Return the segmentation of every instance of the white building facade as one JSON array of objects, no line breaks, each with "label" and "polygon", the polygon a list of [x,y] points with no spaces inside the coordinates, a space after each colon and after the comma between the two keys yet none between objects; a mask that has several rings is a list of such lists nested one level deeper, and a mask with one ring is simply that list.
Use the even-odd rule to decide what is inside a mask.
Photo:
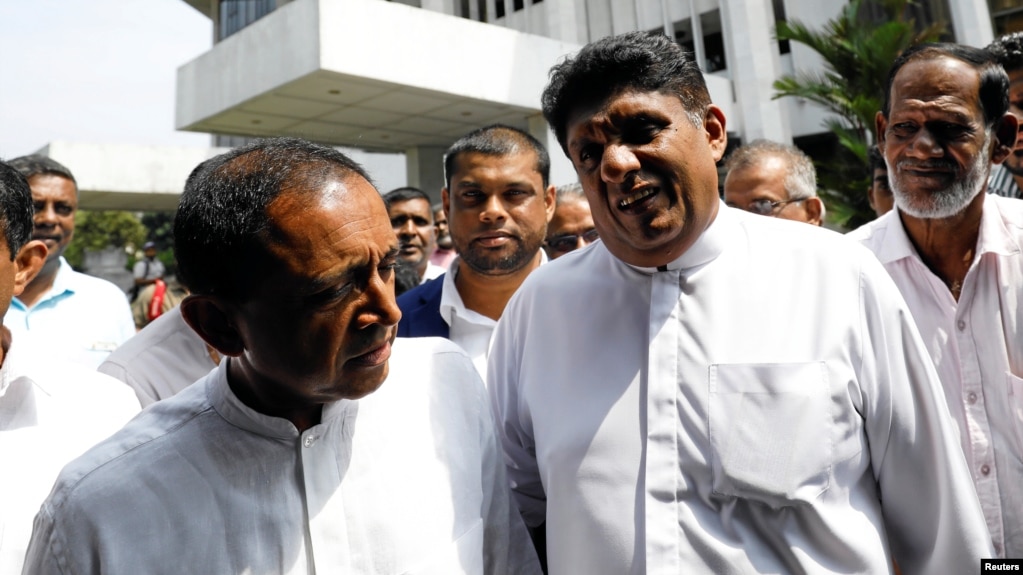
[{"label": "white building facade", "polygon": [[[552,159],[552,183],[574,182],[575,175],[541,117],[539,98],[551,66],[586,43],[605,36],[635,30],[664,30],[696,55],[707,75],[712,100],[725,110],[730,137],[744,141],[760,138],[789,142],[825,132],[823,110],[793,97],[774,101],[772,83],[783,74],[820,67],[817,55],[801,45],[788,46],[773,39],[774,22],[794,18],[814,28],[835,17],[846,3],[841,0],[185,0],[214,21],[214,47],[178,70],[176,123],[179,129],[236,137],[294,135],[332,145],[404,154],[407,182],[437,197],[443,184],[441,154],[459,135],[495,121],[523,128],[547,143]],[[1018,0],[920,0],[915,17],[921,21],[946,21],[957,42],[978,46],[989,44],[996,31],[1023,27],[1023,8]],[[232,138],[219,137],[216,142],[230,145]]]}]

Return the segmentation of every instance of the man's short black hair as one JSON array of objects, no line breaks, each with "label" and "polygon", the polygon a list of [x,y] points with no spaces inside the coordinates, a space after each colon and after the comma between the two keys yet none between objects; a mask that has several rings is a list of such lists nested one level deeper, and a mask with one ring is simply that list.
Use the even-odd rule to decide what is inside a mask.
[{"label": "man's short black hair", "polygon": [[[391,203],[399,203],[417,199],[425,200],[430,205],[431,201],[427,193],[417,187],[408,187],[400,187],[390,191],[382,196],[386,207],[390,212]],[[431,216],[432,218],[432,209]]]},{"label": "man's short black hair", "polygon": [[264,261],[265,247],[270,240],[266,233],[270,224],[267,212],[269,205],[284,192],[291,194],[317,194],[330,179],[360,177],[373,184],[361,166],[336,149],[295,138],[277,138],[261,140],[205,161],[195,168],[187,180],[174,221],[174,245],[180,279],[194,294],[218,294],[241,302],[250,295],[253,283],[258,281]]},{"label": "man's short black hair", "polygon": [[31,191],[26,178],[17,170],[7,163],[0,161],[0,227],[2,227],[11,260],[13,262],[22,247],[30,240],[33,229],[34,212]]},{"label": "man's short black hair", "polygon": [[544,117],[553,130],[562,149],[566,150],[566,134],[569,115],[581,106],[598,104],[625,91],[659,92],[678,96],[696,126],[700,126],[711,102],[704,78],[696,62],[677,43],[660,33],[631,32],[605,38],[587,45],[574,57],[554,66],[550,73],[550,80],[541,97]]},{"label": "man's short black hair", "polygon": [[879,170],[887,171],[887,166],[886,161],[877,145],[872,145],[868,151],[868,160],[871,180],[873,180],[873,171],[881,169]]},{"label": "man's short black hair", "polygon": [[995,58],[998,63],[1008,72],[1012,72],[1023,69],[1023,31],[1019,31],[1001,36],[992,42],[987,49]]},{"label": "man's short black hair", "polygon": [[533,136],[524,131],[514,127],[501,124],[492,124],[473,131],[463,136],[448,148],[444,155],[445,185],[450,189],[456,161],[459,155],[473,153],[491,156],[506,156],[525,151],[532,151],[537,157],[536,171],[541,175],[544,188],[548,187],[550,168],[550,159],[545,146]]},{"label": "man's short black hair", "polygon": [[887,79],[882,109],[883,116],[888,119],[891,107],[891,92],[895,77],[901,68],[911,62],[919,60],[929,60],[945,57],[953,58],[968,64],[978,72],[980,78],[979,99],[984,116],[986,126],[991,127],[1005,115],[1009,108],[1008,97],[1009,80],[1006,72],[998,64],[990,51],[954,43],[926,43],[913,46],[907,49],[896,59],[891,68]]},{"label": "man's short black hair", "polygon": [[41,175],[50,175],[62,177],[69,180],[75,184],[77,189],[77,182],[69,169],[60,163],[48,157],[42,155],[34,154],[11,159],[7,163],[22,174],[26,180]]}]

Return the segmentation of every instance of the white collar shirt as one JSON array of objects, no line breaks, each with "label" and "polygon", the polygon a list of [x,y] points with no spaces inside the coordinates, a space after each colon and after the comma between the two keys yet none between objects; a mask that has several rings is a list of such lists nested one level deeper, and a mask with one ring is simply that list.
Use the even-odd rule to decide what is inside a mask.
[{"label": "white collar shirt", "polygon": [[15,336],[0,368],[0,574],[19,574],[32,530],[33,519],[63,466],[116,431],[140,410],[130,389],[119,381],[75,365],[54,361],[40,349],[31,349]]},{"label": "white collar shirt", "polygon": [[186,323],[180,312],[180,307],[176,306],[149,324],[107,357],[97,370],[125,383],[134,390],[142,407],[174,395],[206,374],[216,366],[204,341]]},{"label": "white collar shirt", "polygon": [[[439,310],[441,316],[449,327],[449,338],[468,353],[482,378],[486,381],[487,367],[491,339],[497,321],[466,307],[459,293],[455,282],[458,271],[460,258],[456,257],[451,263],[443,279],[442,292]],[[540,265],[545,264],[548,260],[546,253],[541,248],[540,253],[541,258]]]},{"label": "white collar shirt", "polygon": [[436,278],[446,272],[446,268],[435,264],[431,262],[428,262],[424,275],[421,281],[423,283]]},{"label": "white collar shirt", "polygon": [[1023,202],[987,194],[984,203],[976,249],[957,302],[943,282],[927,268],[913,246],[895,210],[849,234],[876,253],[905,298],[937,369],[951,413],[959,425],[959,435],[998,555],[1023,558]]},{"label": "white collar shirt", "polygon": [[62,257],[52,288],[29,309],[17,297],[13,298],[10,308],[4,317],[4,323],[16,337],[27,332],[36,341],[45,342],[56,358],[94,369],[116,348],[136,333],[135,323],[125,293],[110,281],[77,272]]},{"label": "white collar shirt", "polygon": [[291,422],[252,411],[233,394],[227,381],[228,359],[203,379],[173,397],[150,406],[126,428],[65,468],[38,516],[25,566],[30,573],[122,574],[151,573],[347,574],[351,573],[466,574],[537,574],[540,568],[523,523],[513,508],[483,384],[462,351],[442,338],[398,339],[393,346],[389,376],[377,391],[357,401],[343,400],[325,405],[320,423],[300,433]]},{"label": "white collar shirt", "polygon": [[489,364],[488,384],[516,498],[529,526],[545,522],[550,574],[790,573],[888,573],[895,556],[905,573],[970,573],[992,552],[981,512],[933,368],[894,284],[869,252],[829,230],[748,214],[721,205],[717,217],[691,248],[662,271],[632,267],[611,256],[601,241],[562,257],[531,275],[509,303],[495,332]]}]

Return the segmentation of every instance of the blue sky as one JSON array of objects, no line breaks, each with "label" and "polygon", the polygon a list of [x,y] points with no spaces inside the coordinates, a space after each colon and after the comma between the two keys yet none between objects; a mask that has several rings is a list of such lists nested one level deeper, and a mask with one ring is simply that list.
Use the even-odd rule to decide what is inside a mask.
[{"label": "blue sky", "polygon": [[176,68],[209,49],[212,43],[212,22],[182,0],[0,0],[0,158],[9,158],[30,153],[55,140],[106,143],[199,146],[209,145],[209,135],[174,131],[174,92]]}]

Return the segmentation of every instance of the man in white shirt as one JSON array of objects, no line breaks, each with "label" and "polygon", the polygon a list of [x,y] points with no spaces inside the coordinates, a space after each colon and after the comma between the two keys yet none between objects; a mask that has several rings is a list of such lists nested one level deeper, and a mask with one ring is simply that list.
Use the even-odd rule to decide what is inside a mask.
[{"label": "man in white shirt", "polygon": [[1023,99],[1023,32],[1014,32],[1000,37],[990,44],[987,49],[1008,74],[1009,82],[1008,96],[1009,100],[1009,112],[1015,115],[1020,124],[1016,138],[1014,150],[1002,163],[993,165],[988,185],[988,192],[1005,197],[1023,199],[1023,136]]},{"label": "man in white shirt", "polygon": [[361,167],[335,149],[295,139],[262,140],[204,162],[189,177],[175,219],[175,251],[183,281],[192,291],[180,306],[187,323],[225,358],[216,370],[176,396],[152,405],[120,432],[65,468],[38,516],[26,561],[26,573],[438,573],[538,573],[539,565],[511,501],[483,385],[465,354],[440,338],[392,343],[400,314],[393,298],[393,267],[400,251],[382,200]]},{"label": "man in white shirt", "polygon": [[1006,112],[1006,75],[983,51],[964,46],[938,45],[911,49],[894,63],[883,110],[877,116],[878,143],[886,158],[897,209],[849,234],[874,252],[895,281],[906,300],[938,372],[951,413],[959,424],[959,435],[998,556],[1023,558],[1023,202],[984,193],[990,165],[1006,159],[1015,143],[1017,120]]},{"label": "man in white shirt", "polygon": [[398,337],[439,336],[449,338],[469,354],[481,375],[485,375],[491,335],[508,301],[527,276],[548,259],[542,248],[548,223],[555,211],[555,189],[549,182],[550,160],[544,145],[524,131],[503,125],[491,125],[471,132],[454,143],[444,155],[446,186],[441,193],[452,239],[458,255],[445,274],[402,295],[398,300],[403,316],[398,331]]},{"label": "man in white shirt", "polygon": [[818,226],[823,223],[825,211],[824,204],[817,194],[816,170],[811,159],[795,146],[759,139],[740,147],[731,154],[725,164],[727,174],[724,184],[724,200],[727,205],[758,214],[807,223]]},{"label": "man in white shirt", "polygon": [[78,189],[73,176],[66,167],[47,157],[32,155],[13,159],[9,163],[29,181],[35,209],[33,239],[43,241],[48,249],[47,259],[41,270],[18,297],[14,298],[4,322],[15,334],[28,333],[32,339],[48,346],[55,359],[79,364],[93,370],[119,345],[135,334],[135,324],[124,292],[111,282],[74,271],[62,256],[72,238],[78,202]]},{"label": "man in white shirt", "polygon": [[[62,467],[90,447],[115,431],[139,410],[129,390],[115,380],[80,367],[55,361],[45,350],[33,350],[26,340],[0,325],[0,488],[0,573],[20,573],[32,529],[33,519]],[[32,196],[27,182],[15,169],[0,161],[0,227],[4,235],[0,242],[0,320],[7,311],[12,297],[21,292],[46,259],[46,248],[41,240],[29,241],[33,226]]]},{"label": "man in white shirt", "polygon": [[487,378],[513,487],[527,525],[546,525],[550,574],[703,573],[888,573],[895,558],[905,574],[972,573],[993,550],[932,364],[894,284],[872,254],[827,229],[726,209],[718,196],[716,163],[726,147],[725,117],[711,101],[698,66],[670,38],[638,32],[599,40],[553,69],[542,99],[544,114],[577,171],[602,240],[534,271],[509,303],[495,334]]}]

